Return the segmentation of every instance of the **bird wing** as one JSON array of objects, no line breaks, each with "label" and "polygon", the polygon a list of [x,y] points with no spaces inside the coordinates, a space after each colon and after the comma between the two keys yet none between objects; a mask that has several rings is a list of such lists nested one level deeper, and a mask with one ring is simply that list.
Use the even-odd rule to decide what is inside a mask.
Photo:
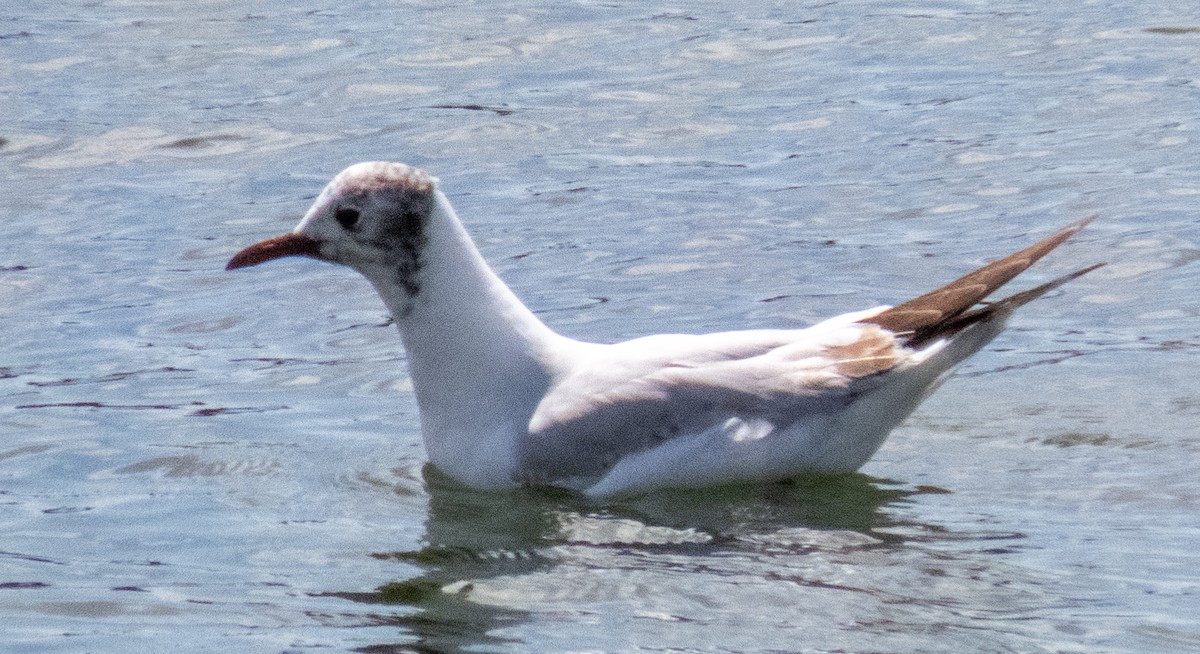
[{"label": "bird wing", "polygon": [[555,382],[533,413],[521,456],[528,483],[559,482],[565,478],[593,478],[604,473],[624,457],[681,438],[723,430],[738,438],[746,438],[750,428],[758,438],[807,417],[838,412],[890,371],[905,366],[914,354],[901,346],[890,331],[860,320],[883,309],[840,316],[804,330],[760,330],[692,336],[676,335],[654,336],[601,347]]},{"label": "bird wing", "polygon": [[[936,290],[898,305],[839,316],[804,330],[763,330],[692,336],[656,336],[600,347],[558,378],[533,413],[520,456],[530,483],[562,483],[563,478],[603,479],[588,492],[603,492],[653,476],[660,485],[670,485],[672,472],[696,478],[710,472],[727,475],[761,476],[809,462],[849,469],[866,460],[890,430],[904,418],[954,365],[976,352],[999,333],[1012,310],[1104,264],[1090,266],[979,308],[980,301],[1086,226],[1092,217],[1072,224],[1030,246],[972,272]],[[739,462],[728,456],[733,442],[757,442],[782,430],[788,431],[787,443],[738,448]],[[812,440],[831,435],[835,442],[821,444]]]}]

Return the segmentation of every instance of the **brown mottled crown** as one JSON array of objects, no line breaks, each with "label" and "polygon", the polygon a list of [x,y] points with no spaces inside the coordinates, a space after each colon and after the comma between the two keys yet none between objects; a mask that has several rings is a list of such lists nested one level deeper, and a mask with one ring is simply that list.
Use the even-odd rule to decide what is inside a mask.
[{"label": "brown mottled crown", "polygon": [[332,180],[331,184],[348,194],[363,194],[384,189],[400,189],[420,193],[428,193],[434,189],[434,178],[423,170],[401,163],[376,161],[356,164],[342,171]]}]

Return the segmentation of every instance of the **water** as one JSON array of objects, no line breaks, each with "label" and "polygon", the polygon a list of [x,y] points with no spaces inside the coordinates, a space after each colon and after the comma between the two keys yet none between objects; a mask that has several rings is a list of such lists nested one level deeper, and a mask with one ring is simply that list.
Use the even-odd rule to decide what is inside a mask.
[{"label": "water", "polygon": [[[11,3],[0,25],[0,158],[0,317],[7,336],[0,352],[0,633],[7,652],[228,651],[1174,652],[1200,649],[1200,516],[1197,280],[1197,82],[1200,12],[1187,3],[847,2],[797,6],[755,2],[644,6],[639,3],[130,3]],[[232,275],[220,269],[237,247],[288,230],[329,176],[349,163],[373,158],[405,160],[437,173],[488,257],[525,300],[559,330],[586,339],[808,323],[830,314],[910,297],[1085,214],[1102,218],[1030,276],[1033,282],[1102,259],[1111,265],[1023,310],[1010,330],[928,402],[858,475],[801,479],[789,485],[657,494],[600,507],[557,492],[483,494],[460,490],[426,469],[399,341],[367,285],[344,269],[292,260]]]}]

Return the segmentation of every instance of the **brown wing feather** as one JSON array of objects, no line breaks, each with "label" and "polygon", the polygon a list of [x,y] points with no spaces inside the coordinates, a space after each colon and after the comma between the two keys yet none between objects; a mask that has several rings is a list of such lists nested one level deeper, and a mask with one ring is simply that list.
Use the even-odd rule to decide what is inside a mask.
[{"label": "brown wing feather", "polygon": [[909,334],[910,343],[920,342],[949,331],[956,331],[994,312],[1002,303],[1008,310],[1025,303],[1069,280],[1091,271],[1101,264],[1081,270],[974,312],[968,310],[998,288],[1011,280],[1095,219],[1091,216],[1070,225],[1028,247],[982,267],[938,289],[910,300],[863,321],[879,325],[896,333]]}]

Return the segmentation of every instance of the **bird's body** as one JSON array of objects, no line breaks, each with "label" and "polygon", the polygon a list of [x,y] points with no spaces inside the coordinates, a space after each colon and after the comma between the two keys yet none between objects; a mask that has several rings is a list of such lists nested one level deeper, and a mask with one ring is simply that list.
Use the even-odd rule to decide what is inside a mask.
[{"label": "bird's body", "polygon": [[229,269],[247,266],[282,256],[301,255],[347,264],[369,279],[393,314],[406,350],[428,456],[439,469],[466,485],[485,489],[532,485],[562,486],[598,496],[634,493],[658,488],[783,479],[808,470],[852,471],[868,461],[887,436],[954,367],[999,334],[1011,310],[1095,266],[978,309],[979,300],[1084,226],[1083,220],[1030,247],[911,302],[838,316],[804,329],[735,331],[702,335],[656,335],[613,344],[584,343],[555,333],[526,308],[486,263],[433,178],[404,164],[372,162],[352,166],[332,180],[293,233],[248,247],[230,260]]}]

